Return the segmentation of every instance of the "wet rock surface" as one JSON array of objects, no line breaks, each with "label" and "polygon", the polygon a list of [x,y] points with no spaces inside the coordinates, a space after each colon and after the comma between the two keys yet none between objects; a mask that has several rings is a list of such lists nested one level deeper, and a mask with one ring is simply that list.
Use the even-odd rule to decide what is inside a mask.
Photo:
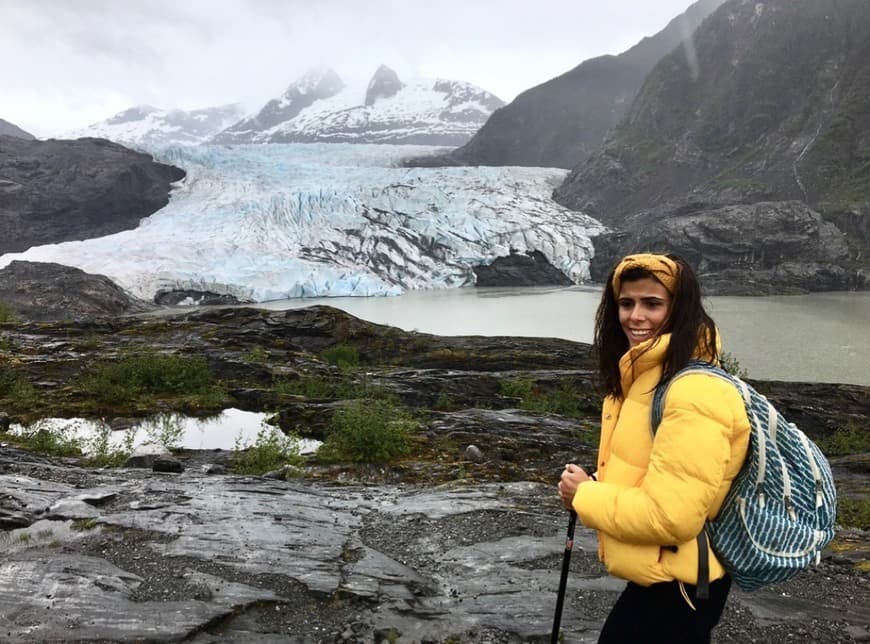
[{"label": "wet rock surface", "polygon": [[[0,579],[0,639],[5,642],[221,642],[509,642],[548,641],[564,543],[565,515],[556,502],[552,484],[523,481],[483,483],[470,481],[436,485],[335,483],[304,479],[288,482],[252,477],[206,475],[201,467],[189,466],[183,474],[161,474],[140,470],[95,471],[57,465],[6,449],[0,452],[0,481],[4,507],[13,503],[37,520],[5,533]],[[735,592],[714,642],[863,641],[870,618],[868,575],[854,572],[855,552],[850,557],[833,555],[789,582],[750,594]],[[565,642],[592,642],[623,583],[606,575],[597,560],[594,533],[578,528],[562,627]]]},{"label": "wet rock surface", "polygon": [[156,308],[151,304],[129,295],[106,276],[87,273],[77,268],[51,263],[14,260],[0,270],[0,302],[12,308],[16,315],[34,321],[49,321],[61,319],[91,319],[102,316],[111,316],[143,312]]}]

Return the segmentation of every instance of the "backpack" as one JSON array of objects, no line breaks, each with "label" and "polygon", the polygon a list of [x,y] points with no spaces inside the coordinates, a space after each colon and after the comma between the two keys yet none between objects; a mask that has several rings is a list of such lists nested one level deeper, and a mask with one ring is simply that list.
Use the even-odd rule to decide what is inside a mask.
[{"label": "backpack", "polygon": [[702,599],[708,591],[706,538],[719,560],[741,589],[751,591],[767,584],[787,580],[812,563],[820,560],[822,549],[835,537],[836,491],[829,463],[818,447],[801,430],[781,416],[769,401],[751,386],[720,368],[704,362],[692,361],[669,381],[658,386],[654,392],[651,415],[654,435],[662,418],[666,389],[679,376],[694,373],[711,374],[733,383],[742,394],[751,427],[747,456],[716,517],[707,521],[699,539],[699,570],[697,596]]}]

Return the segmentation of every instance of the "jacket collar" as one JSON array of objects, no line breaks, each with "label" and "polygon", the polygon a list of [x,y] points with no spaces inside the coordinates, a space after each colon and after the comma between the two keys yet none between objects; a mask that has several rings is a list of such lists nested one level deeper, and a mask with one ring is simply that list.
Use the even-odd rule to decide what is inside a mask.
[{"label": "jacket collar", "polygon": [[632,384],[640,375],[653,368],[660,368],[664,361],[665,354],[670,343],[671,333],[666,333],[647,340],[628,350],[620,360],[620,367],[622,390],[624,394],[628,392]]}]

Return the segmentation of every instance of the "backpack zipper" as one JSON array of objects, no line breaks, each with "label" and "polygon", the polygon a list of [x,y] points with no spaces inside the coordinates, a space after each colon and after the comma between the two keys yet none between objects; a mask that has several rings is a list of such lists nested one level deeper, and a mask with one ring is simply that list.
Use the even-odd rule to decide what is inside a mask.
[{"label": "backpack zipper", "polygon": [[[817,509],[823,506],[822,484],[821,473],[815,460],[815,456],[810,447],[807,438],[803,433],[799,432],[798,434],[805,452],[808,458],[813,475],[815,484],[816,504]],[[790,427],[797,429],[793,423],[789,423]]]},{"label": "backpack zipper", "polygon": [[814,559],[820,559],[819,541],[824,538],[824,531],[813,530],[812,543],[804,549],[797,552],[776,550],[764,546],[756,540],[747,522],[746,513],[746,498],[738,498],[737,501],[739,511],[746,535],[756,549],[770,555],[790,559],[797,559],[805,557],[810,553],[814,553]]}]

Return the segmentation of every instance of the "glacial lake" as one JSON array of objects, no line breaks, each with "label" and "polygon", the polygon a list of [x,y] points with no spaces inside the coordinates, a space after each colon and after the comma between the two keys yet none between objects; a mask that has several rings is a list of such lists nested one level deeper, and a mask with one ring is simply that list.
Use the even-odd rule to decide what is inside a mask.
[{"label": "glacial lake", "polygon": [[[792,381],[848,383],[870,385],[870,292],[828,292],[805,295],[753,297],[712,296],[705,299],[705,305],[719,327],[723,340],[723,349],[735,357],[751,378]],[[600,297],[600,287],[573,286],[564,288],[471,288],[413,291],[393,297],[343,298],[312,298],[274,301],[256,304],[259,309],[282,310],[323,304],[336,307],[363,319],[404,329],[449,336],[463,335],[555,337],[591,343],[594,326],[594,316]]]},{"label": "glacial lake", "polygon": [[[179,448],[199,450],[230,450],[247,447],[257,442],[258,434],[262,431],[269,433],[277,430],[267,423],[267,414],[229,408],[210,418],[197,418],[176,414],[160,415],[140,420],[126,430],[109,431],[108,446],[112,451],[126,448],[125,442],[129,441],[129,447],[136,447],[147,443],[160,444]],[[15,423],[9,429],[16,435],[42,428],[67,438],[82,441],[85,454],[90,452],[89,443],[95,439],[106,426],[98,421],[80,418],[48,418],[40,420],[27,428]],[[300,438],[298,446],[301,454],[313,453],[321,445],[320,441]]]}]

